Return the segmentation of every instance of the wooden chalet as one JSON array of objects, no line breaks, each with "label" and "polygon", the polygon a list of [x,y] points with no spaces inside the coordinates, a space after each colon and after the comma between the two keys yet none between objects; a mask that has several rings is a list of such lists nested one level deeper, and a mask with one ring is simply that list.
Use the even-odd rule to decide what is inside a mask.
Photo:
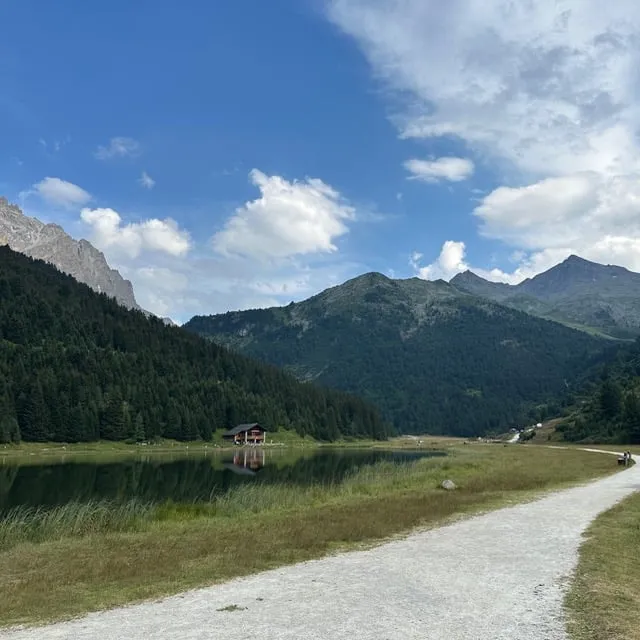
[{"label": "wooden chalet", "polygon": [[224,440],[231,441],[237,445],[245,445],[249,444],[253,445],[264,444],[266,440],[266,429],[258,423],[252,423],[248,424],[241,424],[226,432],[222,436]]}]

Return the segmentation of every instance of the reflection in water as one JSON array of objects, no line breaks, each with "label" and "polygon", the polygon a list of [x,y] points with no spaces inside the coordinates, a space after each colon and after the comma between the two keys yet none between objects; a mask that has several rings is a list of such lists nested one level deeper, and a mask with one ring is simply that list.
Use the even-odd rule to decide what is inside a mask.
[{"label": "reflection in water", "polygon": [[0,464],[0,512],[20,505],[49,507],[74,501],[107,500],[122,502],[135,498],[147,502],[162,502],[168,500],[179,502],[205,501],[244,482],[279,483],[303,485],[341,482],[345,476],[363,466],[386,460],[401,462],[408,462],[425,456],[446,455],[440,452],[420,452],[365,450],[323,450],[300,453],[259,448],[238,449],[226,455],[208,454],[164,456],[159,455],[122,459],[115,462],[76,461],[37,465]]},{"label": "reflection in water", "polygon": [[224,467],[238,474],[253,475],[265,466],[266,460],[266,452],[264,448],[245,448],[234,454],[232,463],[224,463]]}]

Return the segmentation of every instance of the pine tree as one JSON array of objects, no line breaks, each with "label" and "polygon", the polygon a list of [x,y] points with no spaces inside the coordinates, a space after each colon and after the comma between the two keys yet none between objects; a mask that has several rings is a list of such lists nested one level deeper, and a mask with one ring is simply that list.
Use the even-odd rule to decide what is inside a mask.
[{"label": "pine tree", "polygon": [[110,395],[108,402],[102,415],[100,430],[100,435],[102,439],[111,440],[121,440],[126,437],[124,404],[119,391],[114,390]]},{"label": "pine tree", "polygon": [[0,415],[0,444],[18,443],[21,439],[19,426],[16,418],[14,415],[6,414]]},{"label": "pine tree", "polygon": [[141,442],[145,440],[144,420],[142,414],[138,413],[132,423],[132,430],[130,435],[131,439],[137,442]]},{"label": "pine tree", "polygon": [[49,413],[44,398],[42,388],[39,382],[34,382],[28,393],[21,396],[20,406],[18,417],[20,431],[24,440],[38,442],[45,442],[50,439],[49,426]]}]

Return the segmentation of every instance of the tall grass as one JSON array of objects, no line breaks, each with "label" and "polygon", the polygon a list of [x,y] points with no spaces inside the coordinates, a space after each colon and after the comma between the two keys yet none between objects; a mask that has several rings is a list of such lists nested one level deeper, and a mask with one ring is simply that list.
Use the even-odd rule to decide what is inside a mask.
[{"label": "tall grass", "polygon": [[340,482],[331,481],[319,482],[306,486],[285,483],[265,484],[258,481],[237,486],[225,493],[212,495],[209,502],[156,504],[133,500],[122,503],[109,501],[73,502],[50,508],[16,507],[0,516],[0,550],[6,550],[15,545],[25,542],[39,543],[70,537],[80,537],[105,533],[139,531],[155,521],[184,521],[204,517],[235,517],[267,511],[288,510],[327,503],[339,498],[374,495],[385,489],[403,486],[408,488],[424,475],[424,467],[421,474],[419,462],[405,463],[382,462],[354,469]]},{"label": "tall grass", "polygon": [[0,518],[0,549],[5,550],[14,545],[24,542],[41,542],[60,539],[66,537],[75,537],[108,532],[119,532],[136,530],[145,521],[152,517],[155,510],[152,505],[133,500],[120,504],[107,501],[94,501],[85,503],[73,502],[49,509],[28,507],[17,507],[10,510]]},{"label": "tall grass", "polygon": [[24,542],[36,543],[99,534],[147,530],[154,522],[180,521],[185,522],[200,518],[240,518],[266,512],[285,512],[354,501],[375,500],[391,493],[417,491],[434,491],[445,478],[452,476],[459,488],[468,494],[486,494],[540,489],[576,478],[576,467],[567,463],[577,452],[568,452],[563,456],[546,456],[544,466],[528,464],[516,469],[511,455],[495,456],[490,471],[485,456],[469,452],[451,452],[447,458],[427,458],[409,462],[384,461],[351,469],[340,481],[328,480],[300,486],[295,484],[251,482],[237,486],[224,493],[213,494],[207,502],[154,504],[133,500],[122,503],[106,501],[74,502],[51,508],[16,507],[0,517],[0,551]]}]

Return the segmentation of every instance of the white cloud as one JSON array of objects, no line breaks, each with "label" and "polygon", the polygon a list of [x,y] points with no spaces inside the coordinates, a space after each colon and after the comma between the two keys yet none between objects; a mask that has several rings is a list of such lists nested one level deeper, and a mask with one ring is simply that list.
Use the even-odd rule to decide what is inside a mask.
[{"label": "white cloud", "polygon": [[156,181],[148,175],[146,171],[143,171],[141,176],[138,180],[138,183],[143,187],[150,190],[156,185]]},{"label": "white cloud", "polygon": [[307,298],[321,290],[340,283],[364,270],[362,265],[331,261],[311,264],[307,261],[286,260],[261,263],[239,256],[214,256],[193,251],[188,260],[164,253],[142,251],[138,256],[132,257],[107,246],[105,252],[110,263],[133,283],[138,302],[142,307],[162,316],[168,316],[181,323],[196,314],[222,313],[226,311],[275,306]]},{"label": "white cloud", "polygon": [[413,175],[408,179],[414,179],[433,183],[445,180],[453,182],[457,182],[465,180],[473,174],[474,170],[474,164],[470,159],[455,157],[442,157],[431,161],[416,159],[410,159],[404,163],[405,168]]},{"label": "white cloud", "polygon": [[599,205],[598,182],[598,174],[574,174],[564,177],[549,178],[534,184],[519,188],[501,187],[488,194],[475,209],[474,213],[482,222],[481,232],[486,236],[508,241],[513,244],[529,248],[538,248],[565,245],[569,242],[577,242],[584,234],[584,225],[589,212],[594,212]]},{"label": "white cloud", "polygon": [[44,200],[50,204],[70,208],[76,206],[81,206],[87,203],[91,200],[91,195],[86,191],[80,187],[74,184],[55,177],[48,177],[33,186],[32,191],[38,194]]},{"label": "white cloud", "polygon": [[135,156],[139,155],[141,151],[139,142],[134,139],[126,137],[113,137],[107,146],[99,146],[93,155],[100,160],[105,160],[118,157],[122,157]]},{"label": "white cloud", "polygon": [[263,259],[278,259],[317,253],[331,253],[337,250],[335,240],[348,232],[347,222],[355,218],[355,210],[346,203],[337,191],[319,179],[309,179],[290,182],[279,176],[268,176],[254,168],[250,173],[251,182],[260,189],[261,197],[238,208],[222,229],[213,236],[212,243],[216,252],[223,255],[237,255]]},{"label": "white cloud", "polygon": [[448,240],[443,245],[440,253],[437,259],[432,263],[426,266],[420,266],[420,262],[423,257],[421,253],[415,252],[410,259],[410,264],[418,277],[428,280],[444,279],[448,280],[458,273],[469,268],[465,261],[466,248],[464,242],[459,242]]},{"label": "white cloud", "polygon": [[[336,240],[348,232],[348,223],[356,218],[354,210],[335,189],[316,178],[290,182],[278,176],[268,176],[254,169],[249,176],[260,191],[260,197],[237,208],[207,246],[192,242],[190,236],[171,219],[126,223],[118,212],[111,209],[82,209],[81,219],[90,240],[104,252],[110,264],[132,281],[138,302],[142,307],[160,315],[182,322],[197,314],[219,313],[234,309],[262,308],[305,299],[323,289],[337,284],[366,270],[364,266],[346,261],[338,254]],[[183,258],[190,249],[188,260]]]},{"label": "white cloud", "polygon": [[135,271],[139,281],[146,282],[154,288],[160,291],[173,294],[184,291],[189,287],[189,280],[186,275],[166,267],[152,266],[142,266]]},{"label": "white cloud", "polygon": [[191,246],[191,240],[188,232],[179,228],[178,224],[170,218],[164,220],[150,219],[137,223],[123,224],[120,214],[109,208],[88,209],[84,208],[81,212],[81,220],[92,228],[92,242],[99,248],[103,250],[110,248],[117,253],[121,253],[132,258],[138,257],[143,250],[162,252],[175,256],[183,256],[187,254]]},{"label": "white cloud", "polygon": [[328,0],[328,16],[358,42],[376,74],[407,106],[393,118],[403,138],[456,140],[505,175],[504,184],[482,198],[474,211],[483,234],[527,253],[518,269],[504,277],[515,278],[548,264],[549,257],[573,252],[588,258],[620,263],[633,269],[638,264],[637,249],[640,238],[640,85],[636,77],[640,62],[640,4],[632,0],[603,3],[596,0],[540,0],[532,2],[457,0],[453,3],[430,0]]}]

